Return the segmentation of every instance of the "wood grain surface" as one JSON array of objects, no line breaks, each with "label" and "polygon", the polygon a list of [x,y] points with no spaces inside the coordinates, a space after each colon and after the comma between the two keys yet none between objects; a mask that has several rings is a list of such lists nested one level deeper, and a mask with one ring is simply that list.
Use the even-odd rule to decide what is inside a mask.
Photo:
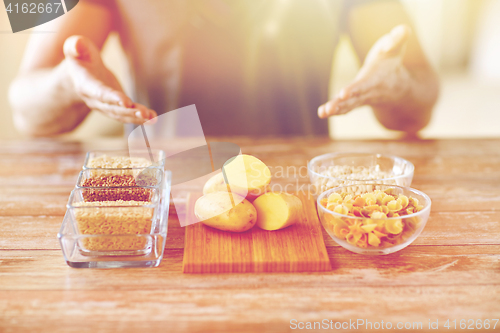
[{"label": "wood grain surface", "polygon": [[298,222],[290,227],[281,230],[269,231],[255,227],[243,233],[234,233],[221,231],[204,225],[194,214],[194,206],[197,200],[202,194],[190,193],[187,203],[188,225],[185,229],[185,242],[183,260],[183,273],[232,273],[265,272],[304,272],[327,271],[331,269],[330,263],[323,239],[322,228],[317,213],[313,196],[309,193],[296,193],[302,203],[302,213]]},{"label": "wood grain surface", "polygon": [[[259,139],[249,138],[216,138],[240,144],[243,153],[255,155],[271,167],[275,188],[289,186],[286,190],[298,190],[309,184],[305,164],[314,156],[331,152],[361,152],[388,153],[409,159],[416,167],[412,186],[427,193],[433,201],[431,216],[423,232],[412,245],[399,252],[387,256],[371,257],[354,254],[336,245],[323,230],[323,235],[332,270],[327,272],[227,274],[182,274],[185,232],[175,215],[170,216],[164,259],[158,268],[130,269],[75,269],[68,267],[64,261],[56,236],[62,221],[68,196],[75,183],[87,149],[122,149],[127,143],[121,140],[103,140],[80,142],[44,139],[0,142],[0,332],[296,332],[292,323],[320,322],[324,320],[341,323],[362,319],[373,322],[422,323],[422,329],[401,329],[402,332],[463,331],[443,328],[447,320],[491,320],[500,317],[500,140],[350,141],[334,141],[318,138]],[[354,332],[371,331],[362,326],[343,330]],[[428,321],[439,322],[439,330],[429,329]],[[494,332],[500,330],[498,324],[495,330],[482,328],[474,331]]]}]

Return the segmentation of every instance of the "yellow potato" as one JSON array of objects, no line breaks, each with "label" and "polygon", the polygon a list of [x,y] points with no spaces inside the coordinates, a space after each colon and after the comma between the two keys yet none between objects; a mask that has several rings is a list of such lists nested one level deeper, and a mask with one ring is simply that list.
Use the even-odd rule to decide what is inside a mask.
[{"label": "yellow potato", "polygon": [[203,188],[203,193],[204,195],[209,193],[222,191],[223,192],[227,192],[227,186],[224,180],[223,175],[221,172],[211,177],[205,184]]},{"label": "yellow potato", "polygon": [[257,226],[265,230],[276,230],[285,228],[296,223],[300,219],[302,208],[302,203],[300,199],[293,195],[285,193],[278,193],[268,192],[258,197],[253,203],[257,212]]},{"label": "yellow potato", "polygon": [[[228,190],[227,186],[224,180],[222,173],[218,173],[210,178],[205,184],[203,188],[203,194],[206,194],[216,192],[227,192]],[[268,192],[272,189],[269,183],[262,191],[262,194],[255,191],[252,193],[247,193],[245,198],[251,202],[260,195]],[[233,186],[234,187],[229,189],[233,192],[239,190],[241,196],[245,191],[237,188]]]},{"label": "yellow potato", "polygon": [[255,157],[250,155],[239,155],[224,165],[224,171],[232,192],[240,194],[248,199],[252,200],[268,191],[271,180],[271,173],[269,168],[261,161]]},{"label": "yellow potato", "polygon": [[197,218],[203,223],[211,227],[225,231],[238,232],[243,232],[248,230],[255,225],[257,218],[257,213],[255,207],[247,200],[236,194],[232,194],[233,202],[231,200],[230,192],[215,192],[209,193],[199,198],[195,204],[194,211]]}]

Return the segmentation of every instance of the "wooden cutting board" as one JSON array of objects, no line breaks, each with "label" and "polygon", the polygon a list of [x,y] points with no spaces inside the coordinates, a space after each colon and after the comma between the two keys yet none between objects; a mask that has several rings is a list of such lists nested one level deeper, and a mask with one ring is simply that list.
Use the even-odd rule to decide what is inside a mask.
[{"label": "wooden cutting board", "polygon": [[[287,272],[326,271],[331,270],[330,263],[324,243],[320,222],[317,215],[314,198],[306,192],[298,195],[303,204],[303,211],[300,221],[294,225],[287,228],[275,231],[262,230],[256,226],[248,231],[241,233],[235,233],[222,231],[206,226],[202,223],[187,225],[185,233],[185,244],[183,260],[183,273],[222,273],[231,272],[235,273],[250,272]],[[186,210],[188,222],[199,221],[194,214],[194,204],[201,194],[192,194],[188,198]]]}]

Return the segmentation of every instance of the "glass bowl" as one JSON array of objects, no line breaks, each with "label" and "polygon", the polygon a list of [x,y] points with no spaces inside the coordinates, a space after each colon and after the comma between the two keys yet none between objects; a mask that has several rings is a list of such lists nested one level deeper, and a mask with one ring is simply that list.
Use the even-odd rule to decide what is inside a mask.
[{"label": "glass bowl", "polygon": [[[385,184],[403,186],[410,186],[411,184],[414,172],[414,165],[407,160],[396,156],[382,154],[360,153],[330,153],[314,157],[308,164],[308,174],[313,188],[312,190],[315,196],[329,189],[340,186],[360,183]],[[327,171],[332,173],[326,176]]]},{"label": "glass bowl", "polygon": [[[331,238],[337,243],[348,250],[359,254],[374,255],[384,255],[396,252],[410,245],[420,234],[424,228],[428,220],[431,209],[431,199],[424,193],[412,188],[394,185],[372,184],[365,183],[363,184],[340,186],[326,191],[319,195],[317,201],[318,213],[323,226]],[[360,217],[347,215],[335,212],[324,207],[321,202],[328,198],[332,193],[366,193],[375,190],[383,190],[392,189],[392,193],[397,195],[402,194],[409,198],[412,197],[418,200],[419,204],[423,206],[421,210],[412,214],[397,217],[379,218]],[[400,222],[403,228],[401,234],[397,235],[392,234],[385,229],[377,229],[383,234],[387,234],[388,237],[380,237],[381,242],[379,246],[373,246],[365,243],[362,248],[352,242],[348,242],[349,234],[341,238],[348,230],[361,230],[360,228],[354,229],[354,226],[364,226],[377,224],[383,224],[386,229],[388,221],[392,225]],[[366,236],[361,237],[366,240],[373,237],[368,234],[375,231],[367,232],[363,229]],[[395,243],[390,245],[389,241]],[[375,234],[380,236],[380,232]]]}]

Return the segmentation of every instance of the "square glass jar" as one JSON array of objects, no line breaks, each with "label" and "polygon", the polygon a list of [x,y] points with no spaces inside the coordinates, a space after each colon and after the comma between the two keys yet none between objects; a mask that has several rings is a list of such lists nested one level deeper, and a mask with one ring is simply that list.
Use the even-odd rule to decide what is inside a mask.
[{"label": "square glass jar", "polygon": [[[163,254],[167,233],[170,195],[171,177],[170,171],[163,173],[161,184],[156,188],[147,188],[150,193],[150,201],[143,204],[124,202],[104,206],[99,203],[85,200],[85,193],[90,190],[100,197],[104,194],[99,191],[108,191],[111,189],[95,188],[76,188],[72,193],[68,202],[66,213],[58,236],[65,259],[69,266],[78,268],[155,267],[160,264]],[[136,190],[144,190],[144,187],[119,187],[121,191]]]},{"label": "square glass jar", "polygon": [[129,201],[127,200],[146,201],[150,200],[154,189],[161,189],[164,173],[159,167],[149,167],[147,168],[115,169],[86,169],[81,171],[78,177],[76,187],[78,189],[82,189],[82,196],[85,201],[120,200]]}]

